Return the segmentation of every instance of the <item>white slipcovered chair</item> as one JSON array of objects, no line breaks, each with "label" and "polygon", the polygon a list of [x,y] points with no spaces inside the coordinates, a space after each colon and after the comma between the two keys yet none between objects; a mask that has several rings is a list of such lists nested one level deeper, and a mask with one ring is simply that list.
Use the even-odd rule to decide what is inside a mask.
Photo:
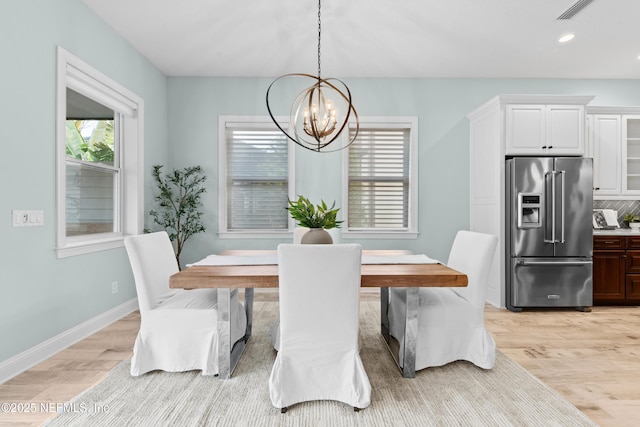
[{"label": "white slipcovered chair", "polygon": [[[495,362],[495,342],[484,326],[484,309],[488,275],[494,256],[498,239],[492,235],[461,230],[457,233],[449,255],[447,266],[468,275],[468,286],[464,288],[431,287],[419,289],[417,342],[415,360],[415,370],[444,365],[457,360],[465,360],[485,369],[491,369]],[[403,360],[404,324],[405,324],[406,294],[398,288],[391,288],[389,310],[389,322],[390,334],[400,342],[400,356],[399,360]]]},{"label": "white slipcovered chair", "polygon": [[280,244],[278,248],[279,272],[280,346],[269,380],[270,397],[273,405],[285,412],[289,406],[301,402],[317,400],[333,400],[343,402],[358,409],[367,407],[370,403],[371,387],[358,351],[360,270],[361,266],[361,244],[329,245],[310,245]]},{"label": "white slipcovered chair", "polygon": [[[218,371],[217,292],[212,289],[182,290],[169,288],[169,277],[179,271],[172,245],[166,232],[160,232],[127,237],[125,243],[134,276],[141,317],[140,329],[135,341],[131,366],[131,376],[137,376],[153,370],[176,372],[195,370],[201,370],[203,375],[217,375]],[[237,290],[231,296],[231,343],[244,337],[246,326],[246,313],[237,298]]]},{"label": "white slipcovered chair", "polygon": [[[279,350],[279,339],[280,334],[279,327],[280,320],[278,317],[270,329],[269,333],[272,344],[275,350]],[[294,230],[293,241],[294,244],[301,244],[301,240],[303,235],[309,230],[309,228],[300,226],[296,226]],[[337,243],[339,236],[339,228],[334,228],[327,231],[331,234],[334,243]]]}]

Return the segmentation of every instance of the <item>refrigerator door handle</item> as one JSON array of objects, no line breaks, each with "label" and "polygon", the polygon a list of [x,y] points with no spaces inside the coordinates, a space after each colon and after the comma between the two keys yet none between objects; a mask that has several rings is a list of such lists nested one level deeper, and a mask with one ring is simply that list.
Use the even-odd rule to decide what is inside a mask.
[{"label": "refrigerator door handle", "polygon": [[526,265],[545,266],[555,266],[559,265],[570,266],[579,266],[592,264],[592,260],[586,261],[534,261],[518,260],[516,265],[528,266]]},{"label": "refrigerator door handle", "polygon": [[566,171],[562,170],[558,172],[561,178],[561,235],[560,239],[557,243],[565,243],[565,172]]},{"label": "refrigerator door handle", "polygon": [[[555,179],[556,171],[553,171],[545,173],[545,182],[550,175],[551,179],[551,239],[547,239],[547,228],[545,224],[544,238],[543,241],[546,243],[556,243],[555,235],[556,227],[556,213],[555,196],[556,190]],[[549,198],[547,192],[545,190],[545,197],[548,204]]]},{"label": "refrigerator door handle", "polygon": [[[544,243],[565,243],[565,170],[559,171],[554,170],[545,174],[545,178],[550,175],[551,179],[551,239],[546,238],[546,227],[545,230],[545,234]],[[557,191],[556,176],[560,174],[560,190],[561,194],[560,215],[560,239],[556,239],[556,228],[557,230],[556,221],[557,217],[556,194]]]}]

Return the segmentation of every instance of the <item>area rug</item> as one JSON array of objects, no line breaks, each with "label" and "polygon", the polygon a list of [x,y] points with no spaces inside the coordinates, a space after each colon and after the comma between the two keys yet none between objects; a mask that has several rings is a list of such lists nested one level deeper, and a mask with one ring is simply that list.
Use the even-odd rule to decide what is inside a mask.
[{"label": "area rug", "polygon": [[48,422],[48,426],[338,426],[572,426],[596,426],[591,420],[566,400],[498,351],[494,369],[486,371],[466,362],[455,362],[442,367],[420,370],[414,379],[403,379],[379,333],[380,324],[379,303],[375,301],[362,301],[360,314],[362,345],[361,356],[372,386],[371,406],[358,412],[343,403],[328,401],[308,402],[294,405],[284,414],[272,406],[269,398],[268,379],[276,354],[269,343],[268,330],[277,317],[278,302],[256,302],[254,306],[254,333],[231,379],[222,380],[195,372],[177,373],[154,372],[135,378],[129,375],[129,361],[122,362],[99,384],[73,399],[59,415]]}]

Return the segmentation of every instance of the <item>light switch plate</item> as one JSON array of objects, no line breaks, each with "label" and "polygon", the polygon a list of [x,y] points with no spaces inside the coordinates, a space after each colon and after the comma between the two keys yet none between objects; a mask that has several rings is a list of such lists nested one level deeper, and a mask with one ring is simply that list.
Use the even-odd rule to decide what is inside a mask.
[{"label": "light switch plate", "polygon": [[12,227],[23,227],[42,226],[44,222],[44,211],[40,210],[12,210]]}]

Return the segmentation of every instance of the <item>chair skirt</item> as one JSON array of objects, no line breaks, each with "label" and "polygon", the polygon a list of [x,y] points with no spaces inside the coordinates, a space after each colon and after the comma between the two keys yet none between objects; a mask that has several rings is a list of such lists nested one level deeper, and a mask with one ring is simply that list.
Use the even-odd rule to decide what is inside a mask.
[{"label": "chair skirt", "polygon": [[[475,307],[450,289],[444,288],[421,288],[419,292],[418,319],[418,326],[415,370],[420,370],[429,367],[441,366],[459,360],[466,360],[483,369],[491,369],[495,362],[495,342],[485,328],[483,308]],[[389,312],[390,333],[400,344],[400,361],[403,361],[404,345],[405,293],[399,289],[391,289]]]},{"label": "chair skirt", "polygon": [[[218,375],[218,340],[217,325],[218,319],[216,291],[204,289],[180,292],[154,309],[141,311],[141,326],[135,341],[133,356],[131,360],[131,376],[137,376],[155,370],[171,372],[180,372],[194,370],[201,370],[203,375]],[[246,315],[242,304],[237,300],[237,291],[231,297],[231,342],[234,343],[244,336],[246,328]]]}]

